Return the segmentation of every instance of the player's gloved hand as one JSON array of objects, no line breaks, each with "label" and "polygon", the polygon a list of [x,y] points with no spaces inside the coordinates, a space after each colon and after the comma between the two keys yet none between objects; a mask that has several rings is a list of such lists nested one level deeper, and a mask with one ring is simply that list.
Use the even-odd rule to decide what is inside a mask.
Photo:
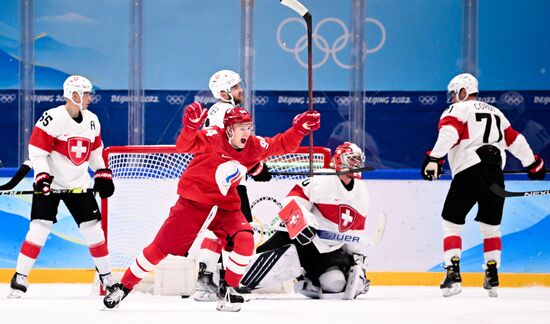
[{"label": "player's gloved hand", "polygon": [[271,180],[272,176],[264,162],[262,161],[257,164],[249,171],[249,175],[257,182],[266,182]]},{"label": "player's gloved hand", "polygon": [[315,111],[310,112],[308,111],[295,116],[293,120],[293,128],[303,135],[307,135],[310,131],[314,131],[320,128],[320,116],[319,112]]},{"label": "player's gloved hand", "polygon": [[430,156],[431,151],[426,151],[426,157],[422,165],[421,172],[422,177],[426,180],[430,181],[438,179],[441,175],[444,162],[444,158],[436,158]]},{"label": "player's gloved hand", "polygon": [[94,188],[93,186],[94,191],[99,192],[100,198],[107,198],[113,195],[115,189],[114,184],[112,178],[112,171],[107,168],[103,169],[99,169],[95,171],[94,178]]},{"label": "player's gloved hand", "polygon": [[45,195],[49,195],[51,190],[50,191],[50,187],[54,177],[50,175],[51,174],[44,172],[40,172],[42,173],[37,174],[35,178],[34,190],[42,193]]},{"label": "player's gloved hand", "polygon": [[546,172],[544,161],[538,154],[534,155],[535,160],[532,164],[527,167],[528,171],[528,177],[532,180],[544,180]]},{"label": "player's gloved hand", "polygon": [[198,130],[202,125],[206,119],[208,115],[207,114],[207,109],[204,108],[201,103],[197,102],[193,102],[185,108],[184,114],[182,122],[184,126],[193,130]]}]

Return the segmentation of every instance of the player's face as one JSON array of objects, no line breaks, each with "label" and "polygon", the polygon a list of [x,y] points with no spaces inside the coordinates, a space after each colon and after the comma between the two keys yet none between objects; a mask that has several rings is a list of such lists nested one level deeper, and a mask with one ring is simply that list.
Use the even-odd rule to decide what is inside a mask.
[{"label": "player's face", "polygon": [[231,88],[231,95],[233,96],[235,104],[238,104],[243,105],[245,100],[243,95],[244,91],[241,85],[241,83],[239,83]]},{"label": "player's face", "polygon": [[73,92],[73,101],[77,103],[82,103],[82,108],[85,109],[86,109],[91,101],[93,94],[89,92],[84,92],[81,99],[80,95],[76,92]]},{"label": "player's face", "polygon": [[249,122],[249,123],[236,124],[232,126],[233,136],[230,141],[232,146],[235,148],[241,149],[245,146],[248,139],[251,135],[253,128],[253,123]]}]

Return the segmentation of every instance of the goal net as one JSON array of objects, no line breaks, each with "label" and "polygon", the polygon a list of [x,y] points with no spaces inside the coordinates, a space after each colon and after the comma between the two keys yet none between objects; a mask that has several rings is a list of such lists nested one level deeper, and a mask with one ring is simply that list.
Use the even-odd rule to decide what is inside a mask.
[{"label": "goal net", "polygon": [[[189,154],[176,153],[175,146],[116,146],[105,148],[104,157],[108,166],[113,172],[113,179],[116,190],[113,196],[102,201],[102,209],[103,223],[115,276],[119,276],[133,261],[145,246],[149,244],[168,215],[170,209],[178,199],[177,186],[180,177],[193,156]],[[256,246],[260,244],[273,233],[269,228],[278,221],[277,214],[284,198],[290,189],[307,176],[301,175],[274,175],[270,182],[256,182],[249,178],[246,183],[253,216]],[[308,173],[310,165],[309,151],[307,147],[300,147],[296,153],[272,156],[265,162],[271,172],[289,172]],[[329,168],[330,160],[330,149],[321,147],[313,147],[313,169]],[[152,287],[141,289],[151,293]],[[190,251],[191,256],[198,251]],[[144,280],[145,285],[149,280]]]}]

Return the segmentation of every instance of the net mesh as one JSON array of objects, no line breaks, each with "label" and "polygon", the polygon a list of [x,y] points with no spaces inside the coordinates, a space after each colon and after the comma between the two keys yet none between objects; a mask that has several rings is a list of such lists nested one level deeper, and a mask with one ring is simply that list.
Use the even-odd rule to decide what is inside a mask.
[{"label": "net mesh", "polygon": [[[149,244],[168,215],[170,209],[178,199],[177,186],[179,178],[192,158],[190,154],[176,153],[173,146],[128,146],[124,147],[109,147],[106,152],[108,167],[112,170],[116,193],[108,201],[108,213],[103,212],[107,222],[107,236],[113,269],[120,271],[128,267],[145,246]],[[248,190],[253,213],[254,222],[259,225],[255,228],[255,239],[258,244],[265,240],[272,232],[265,224],[274,224],[276,220],[276,213],[280,207],[282,199],[297,180],[304,179],[304,175],[275,175],[269,183],[255,183],[259,190]],[[307,148],[300,148],[298,152],[270,157],[266,162],[271,172],[298,172],[307,173],[309,169],[309,156]],[[313,161],[314,170],[329,166],[330,151],[324,148],[314,148]]]}]

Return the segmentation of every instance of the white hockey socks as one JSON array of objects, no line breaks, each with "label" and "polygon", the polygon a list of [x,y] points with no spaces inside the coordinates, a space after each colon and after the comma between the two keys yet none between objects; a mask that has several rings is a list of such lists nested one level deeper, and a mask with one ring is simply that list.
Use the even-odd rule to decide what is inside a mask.
[{"label": "white hockey socks", "polygon": [[100,275],[101,274],[107,274],[111,272],[111,266],[108,252],[104,234],[103,230],[102,230],[100,221],[96,220],[81,223],[79,228],[81,233],[84,237],[89,247],[90,253]]},{"label": "white hockey socks", "polygon": [[488,261],[492,260],[496,261],[497,268],[500,267],[502,244],[501,236],[500,225],[491,225],[480,222],[479,223],[480,230],[484,239],[484,260],[483,269],[486,270]]},{"label": "white hockey socks", "polygon": [[444,259],[446,267],[451,265],[451,258],[455,256],[459,258],[461,257],[462,244],[461,233],[463,226],[459,224],[455,224],[445,220],[443,220],[443,235],[444,239],[443,241]]},{"label": "white hockey socks", "polygon": [[17,261],[16,272],[26,276],[29,274],[36,260],[50,233],[53,222],[45,220],[39,220],[37,219],[30,222],[29,230],[23,243]]}]

